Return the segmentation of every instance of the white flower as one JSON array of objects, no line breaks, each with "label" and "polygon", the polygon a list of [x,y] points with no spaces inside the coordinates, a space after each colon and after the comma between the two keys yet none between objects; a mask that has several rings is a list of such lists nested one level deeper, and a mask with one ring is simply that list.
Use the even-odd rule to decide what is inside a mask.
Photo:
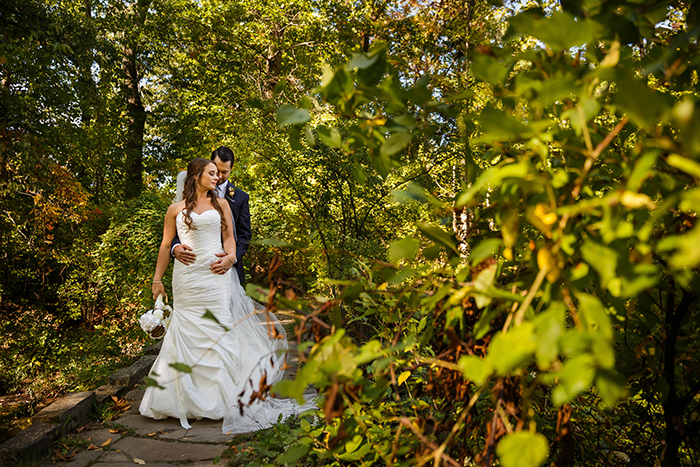
[{"label": "white flower", "polygon": [[151,311],[145,313],[141,316],[139,321],[141,327],[146,333],[150,333],[154,328],[160,324],[160,320],[153,315]]},{"label": "white flower", "polygon": [[139,323],[144,332],[145,332],[152,338],[162,338],[167,330],[171,321],[172,308],[168,305],[163,305],[162,298],[163,297],[159,296],[154,306],[153,310],[146,311],[139,319]]}]

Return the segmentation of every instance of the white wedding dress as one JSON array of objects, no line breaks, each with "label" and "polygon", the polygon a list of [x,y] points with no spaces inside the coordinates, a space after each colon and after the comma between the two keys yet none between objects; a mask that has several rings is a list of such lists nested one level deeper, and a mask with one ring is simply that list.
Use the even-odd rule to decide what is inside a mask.
[{"label": "white wedding dress", "polygon": [[[150,374],[165,389],[147,387],[139,409],[142,415],[155,419],[178,418],[183,428],[190,428],[188,419],[223,419],[222,432],[227,433],[246,433],[268,427],[282,415],[283,419],[315,407],[311,402],[301,407],[294,399],[276,399],[268,396],[266,402],[256,401],[251,405],[247,405],[253,392],[258,390],[261,381],[265,376],[267,384],[274,384],[283,378],[287,344],[284,330],[273,314],[264,311],[254,312],[254,305],[239,283],[235,268],[222,275],[213,274],[209,266],[217,260],[216,253],[223,252],[221,241],[220,216],[216,210],[208,210],[201,214],[191,213],[193,229],[188,231],[183,212],[177,215],[176,224],[180,240],[191,247],[197,258],[194,264],[186,265],[175,260],[172,283],[173,297],[173,313],[170,325]],[[182,362],[193,369],[189,373],[178,371],[169,365]],[[208,310],[218,321],[203,317]],[[239,400],[244,403],[241,411]]]}]

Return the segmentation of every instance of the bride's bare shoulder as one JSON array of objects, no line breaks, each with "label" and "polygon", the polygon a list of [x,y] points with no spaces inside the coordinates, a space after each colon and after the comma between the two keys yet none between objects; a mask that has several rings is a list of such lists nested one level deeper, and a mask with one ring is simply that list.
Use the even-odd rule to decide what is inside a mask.
[{"label": "bride's bare shoulder", "polygon": [[167,211],[166,215],[171,216],[175,216],[184,209],[186,205],[184,199],[183,201],[177,202],[170,205]]}]

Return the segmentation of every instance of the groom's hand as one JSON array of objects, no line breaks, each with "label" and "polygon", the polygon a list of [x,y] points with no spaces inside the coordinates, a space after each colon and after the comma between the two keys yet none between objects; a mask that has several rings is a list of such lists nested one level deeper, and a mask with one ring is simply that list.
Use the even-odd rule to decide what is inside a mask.
[{"label": "groom's hand", "polygon": [[209,267],[215,274],[225,274],[233,265],[231,264],[227,254],[224,252],[222,253],[217,253],[216,256],[220,258]]},{"label": "groom's hand", "polygon": [[194,263],[196,259],[196,255],[192,252],[192,248],[184,244],[180,244],[173,249],[173,253],[174,257],[182,263],[188,265]]}]

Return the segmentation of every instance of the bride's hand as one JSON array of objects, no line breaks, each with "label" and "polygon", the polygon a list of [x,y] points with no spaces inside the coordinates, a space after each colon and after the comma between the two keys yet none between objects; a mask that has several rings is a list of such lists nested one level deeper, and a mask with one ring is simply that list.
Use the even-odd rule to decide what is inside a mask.
[{"label": "bride's hand", "polygon": [[167,297],[167,295],[164,287],[161,281],[156,281],[152,283],[152,287],[153,299],[155,300],[158,296],[159,295],[163,295],[163,297]]},{"label": "bride's hand", "polygon": [[209,268],[216,274],[225,274],[228,270],[232,268],[234,263],[232,263],[229,256],[224,252],[218,253],[215,255],[220,258],[220,259],[213,263]]}]

